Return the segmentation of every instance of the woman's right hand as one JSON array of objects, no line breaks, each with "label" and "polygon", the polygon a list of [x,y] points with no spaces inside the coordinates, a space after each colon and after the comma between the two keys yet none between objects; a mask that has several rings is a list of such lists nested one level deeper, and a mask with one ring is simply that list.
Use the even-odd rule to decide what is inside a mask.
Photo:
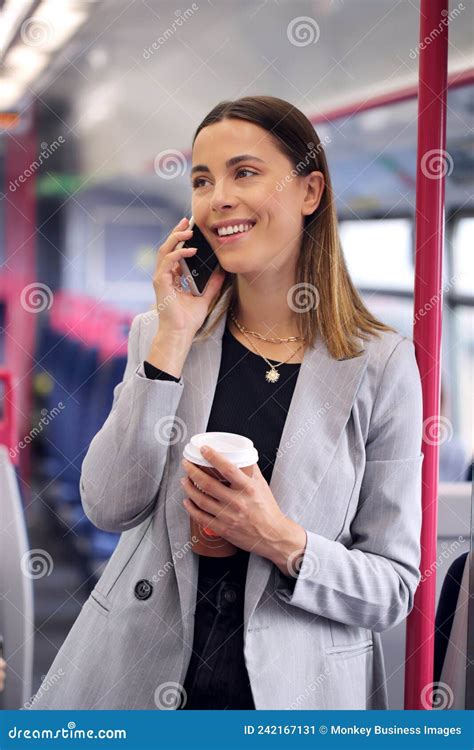
[{"label": "woman's right hand", "polygon": [[178,262],[180,258],[190,257],[196,252],[196,248],[183,248],[175,249],[177,244],[192,237],[192,229],[188,228],[189,222],[187,218],[183,218],[170,234],[158,250],[157,261],[153,282],[160,322],[159,328],[161,332],[173,333],[188,336],[191,341],[206,317],[211,303],[219,291],[225,278],[225,272],[218,266],[213,272],[209,280],[203,295],[195,296],[189,291],[185,291],[181,284],[181,278],[182,272]]}]

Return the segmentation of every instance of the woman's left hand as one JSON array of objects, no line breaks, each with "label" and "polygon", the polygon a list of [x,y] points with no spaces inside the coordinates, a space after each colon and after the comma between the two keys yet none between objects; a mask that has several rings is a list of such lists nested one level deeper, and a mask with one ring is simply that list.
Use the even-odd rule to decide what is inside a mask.
[{"label": "woman's left hand", "polygon": [[[282,513],[257,463],[253,467],[253,475],[249,476],[229,462],[217,451],[210,449],[206,453],[202,446],[201,453],[205,458],[232,486],[227,486],[201,469],[196,465],[184,460],[182,464],[188,476],[181,481],[188,497],[183,504],[192,517],[201,525],[207,527],[238,547],[264,557],[271,558],[272,552],[280,539],[288,518]],[[203,488],[204,493],[194,486],[193,481]]]}]

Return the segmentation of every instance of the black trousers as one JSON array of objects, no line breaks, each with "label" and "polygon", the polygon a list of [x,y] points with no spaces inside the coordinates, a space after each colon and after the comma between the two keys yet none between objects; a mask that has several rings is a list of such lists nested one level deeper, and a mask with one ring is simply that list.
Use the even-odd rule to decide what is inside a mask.
[{"label": "black trousers", "polygon": [[221,580],[200,574],[198,585],[193,646],[193,651],[184,683],[184,696],[180,709],[188,710],[255,709],[248,673],[245,664],[243,649],[244,582],[240,576],[227,575]]}]

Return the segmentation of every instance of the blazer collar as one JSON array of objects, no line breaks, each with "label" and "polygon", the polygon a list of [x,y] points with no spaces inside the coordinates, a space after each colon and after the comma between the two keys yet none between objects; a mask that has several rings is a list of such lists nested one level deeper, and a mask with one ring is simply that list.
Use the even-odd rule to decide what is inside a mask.
[{"label": "blazer collar", "polygon": [[[328,468],[334,455],[342,432],[349,418],[354,400],[368,363],[368,353],[363,339],[359,339],[362,354],[352,359],[337,360],[332,357],[322,339],[318,337],[314,347],[305,351],[279,445],[270,483],[270,487],[282,511],[303,526],[309,513],[308,502],[312,499]],[[206,430],[216,388],[221,359],[222,339],[227,320],[225,312],[209,338],[193,342],[183,369],[184,391],[175,415],[183,440],[170,446],[170,478],[176,473],[182,475],[181,459],[183,447],[192,435]],[[274,565],[269,559],[250,553],[245,593],[244,622],[245,628],[265,588]],[[195,602],[198,574],[198,556],[191,552],[174,560],[184,623],[189,617]],[[173,493],[168,489],[166,505],[166,516],[172,551],[181,548],[189,539],[189,515],[182,506],[183,492]],[[226,305],[230,295],[229,288],[210,315],[206,331]]]}]

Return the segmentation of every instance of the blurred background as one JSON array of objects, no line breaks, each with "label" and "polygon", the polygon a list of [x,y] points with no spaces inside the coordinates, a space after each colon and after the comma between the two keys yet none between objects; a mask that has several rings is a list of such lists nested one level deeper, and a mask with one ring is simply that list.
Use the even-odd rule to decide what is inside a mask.
[{"label": "blurred background", "polygon": [[[34,600],[19,587],[17,609],[29,613],[27,632],[11,659],[10,681],[23,681],[20,704],[36,691],[117,542],[119,536],[95,529],[83,514],[79,494],[80,467],[88,445],[111,409],[113,387],[123,378],[128,330],[134,314],[148,310],[155,301],[152,282],[157,249],[181,217],[190,215],[191,136],[206,113],[221,100],[264,93],[289,100],[310,118],[325,148],[335,190],[343,250],[354,281],[372,312],[406,336],[413,338],[413,309],[419,7],[418,0],[211,1],[183,4],[152,0],[0,0],[0,362],[4,404],[0,440],[9,449],[3,457],[2,514],[6,529],[17,529],[8,544],[29,545],[28,577],[34,581]],[[449,51],[446,152],[431,157],[424,166],[435,176],[446,176],[446,212],[443,278],[442,386],[440,430],[440,478],[438,595],[449,564],[469,548],[473,448],[474,276],[474,72],[472,38],[473,4],[449,2]],[[404,624],[384,635],[391,709],[403,706],[404,628]],[[15,586],[6,577],[4,564],[3,601],[14,602]],[[5,499],[18,493],[22,513],[5,510]],[[29,684],[22,671],[31,660],[33,671]]]}]

